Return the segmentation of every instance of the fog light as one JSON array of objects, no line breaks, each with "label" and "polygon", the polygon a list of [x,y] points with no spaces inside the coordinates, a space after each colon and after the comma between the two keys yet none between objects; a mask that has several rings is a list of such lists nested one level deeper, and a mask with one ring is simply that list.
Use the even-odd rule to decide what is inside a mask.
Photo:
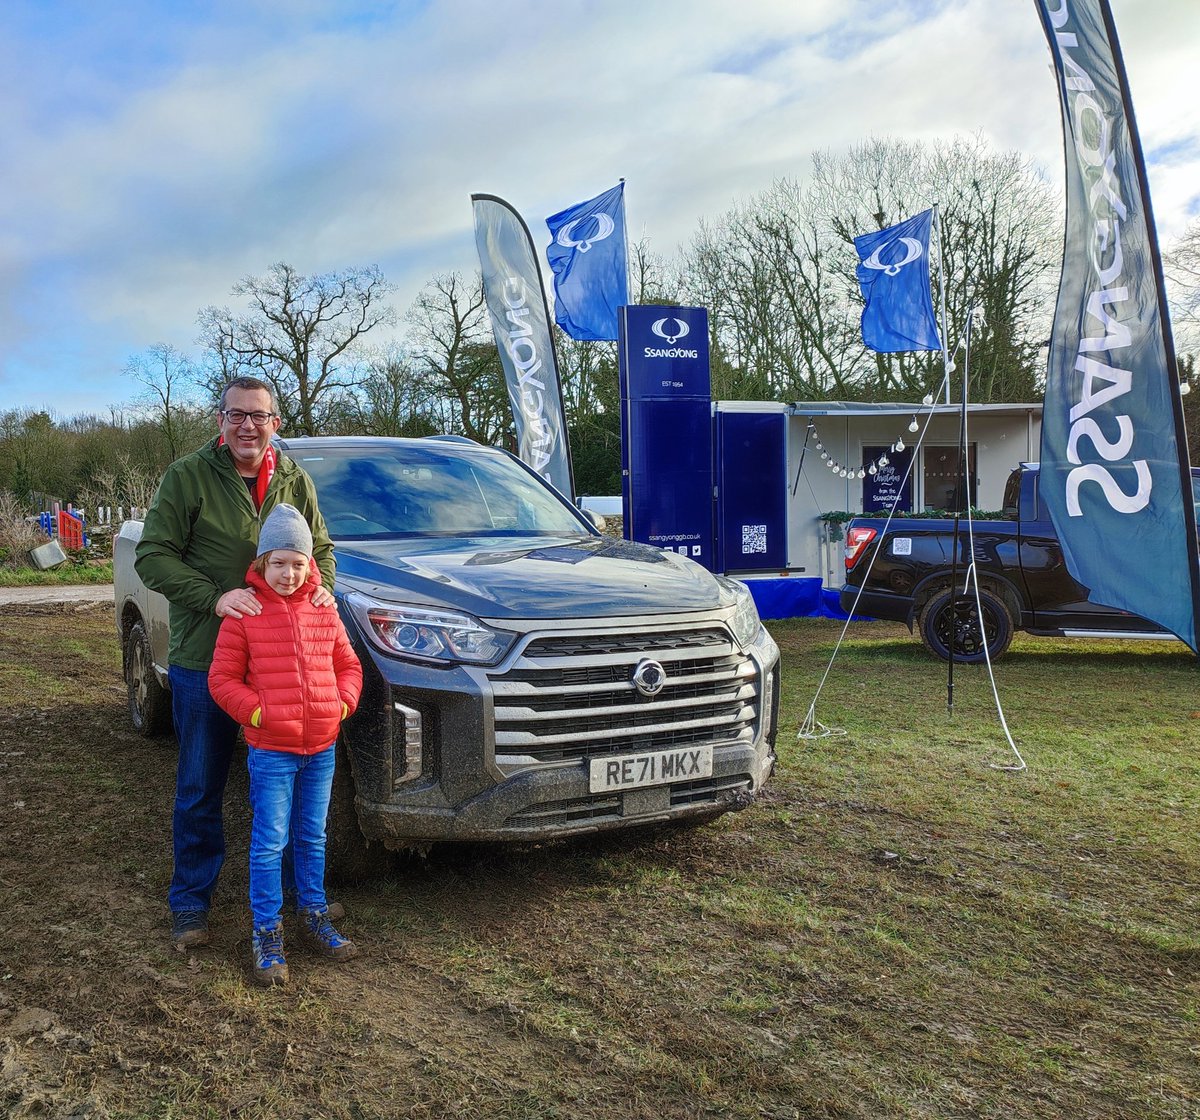
[{"label": "fog light", "polygon": [[773,730],[773,710],[774,670],[768,670],[763,679],[763,694],[761,700],[763,707],[762,732],[763,738],[769,740]]},{"label": "fog light", "polygon": [[394,701],[393,709],[399,718],[401,727],[393,727],[393,751],[398,746],[402,747],[404,764],[402,772],[400,767],[394,767],[393,788],[412,781],[421,775],[423,763],[423,726],[421,713],[415,709]]}]

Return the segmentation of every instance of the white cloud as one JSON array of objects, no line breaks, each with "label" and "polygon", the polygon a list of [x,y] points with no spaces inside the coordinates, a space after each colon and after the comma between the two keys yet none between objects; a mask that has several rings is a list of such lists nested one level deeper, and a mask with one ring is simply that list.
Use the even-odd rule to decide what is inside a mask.
[{"label": "white cloud", "polygon": [[[0,15],[0,58],[16,79],[0,97],[0,328],[8,344],[0,371],[0,401],[41,404],[47,377],[62,385],[59,412],[119,399],[129,390],[116,375],[129,355],[162,340],[188,348],[200,307],[227,301],[234,282],[281,259],[312,272],[377,262],[398,286],[401,309],[438,270],[475,267],[468,196],[473,190],[501,194],[519,207],[540,237],[542,216],[626,177],[630,221],[658,252],[671,253],[698,225],[783,176],[804,177],[813,150],[838,150],[874,134],[930,139],[980,131],[997,147],[1025,150],[1061,181],[1061,134],[1048,53],[1032,4],[975,0],[907,3],[769,0],[638,3],[441,2],[378,10],[314,3],[231,10],[187,24],[156,3],[120,16],[108,11],[69,33]],[[1200,5],[1191,0],[1114,0],[1162,232],[1176,235],[1200,204],[1200,102],[1191,96],[1191,46],[1200,40]],[[31,370],[44,379],[23,387]]]}]

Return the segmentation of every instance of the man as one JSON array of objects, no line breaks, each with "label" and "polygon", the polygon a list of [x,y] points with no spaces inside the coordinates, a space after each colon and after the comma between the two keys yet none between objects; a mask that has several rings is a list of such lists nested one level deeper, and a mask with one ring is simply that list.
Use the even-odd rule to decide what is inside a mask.
[{"label": "man", "polygon": [[221,395],[217,417],[219,433],[210,443],[168,467],[146,516],[134,567],[147,587],[166,596],[170,610],[169,678],[179,754],[173,821],[174,871],[169,893],[173,943],[180,951],[208,942],[208,910],[224,857],[222,802],[238,727],[211,699],[207,679],[221,618],[260,614],[262,609],[253,591],[245,586],[246,570],[254,559],[261,522],[273,507],[286,502],[302,512],[312,531],[314,556],[323,581],[311,601],[317,606],[333,609],[334,550],[318,508],[313,482],[297,464],[277,453],[270,441],[281,424],[277,399],[268,384],[250,376],[231,380]]}]

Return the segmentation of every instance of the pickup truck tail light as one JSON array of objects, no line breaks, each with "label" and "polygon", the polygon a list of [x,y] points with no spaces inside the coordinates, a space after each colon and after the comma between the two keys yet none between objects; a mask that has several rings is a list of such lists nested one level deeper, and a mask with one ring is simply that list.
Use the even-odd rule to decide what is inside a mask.
[{"label": "pickup truck tail light", "polygon": [[877,536],[877,530],[873,528],[861,527],[853,527],[848,530],[845,551],[844,549],[846,571],[848,572],[852,570],[865,552],[868,545]]}]

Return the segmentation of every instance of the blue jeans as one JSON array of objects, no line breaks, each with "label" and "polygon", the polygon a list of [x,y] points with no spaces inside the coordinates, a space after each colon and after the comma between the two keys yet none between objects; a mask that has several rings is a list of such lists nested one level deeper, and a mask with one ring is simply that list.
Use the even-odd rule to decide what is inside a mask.
[{"label": "blue jeans", "polygon": [[335,763],[335,750],[332,744],[323,751],[310,755],[250,747],[246,758],[250,779],[250,801],[253,813],[249,863],[250,903],[255,928],[275,925],[281,918],[283,886],[281,879],[283,856],[291,832],[298,908],[324,910],[327,902],[324,890],[326,825]]},{"label": "blue jeans", "polygon": [[168,897],[172,912],[210,909],[212,895],[224,860],[223,801],[232,754],[237,741],[238,724],[215,704],[209,693],[207,672],[171,666],[168,671],[174,726],[179,745],[176,794],[173,815],[174,870]]},{"label": "blue jeans", "polygon": [[[170,666],[167,673],[171,691],[173,721],[179,749],[173,820],[174,871],[169,892],[170,911],[210,910],[212,896],[224,860],[223,803],[232,756],[238,740],[239,725],[216,704],[209,693],[207,672]],[[295,884],[289,858],[284,865],[284,884],[289,891]]]}]

